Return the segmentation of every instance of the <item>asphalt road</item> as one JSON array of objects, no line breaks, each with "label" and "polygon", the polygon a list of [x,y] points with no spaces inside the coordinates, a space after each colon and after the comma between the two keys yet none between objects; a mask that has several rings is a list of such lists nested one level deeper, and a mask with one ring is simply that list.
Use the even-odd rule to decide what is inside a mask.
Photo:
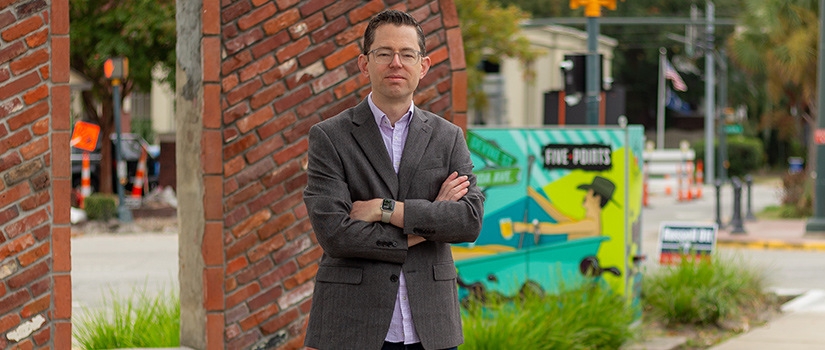
[{"label": "asphalt road", "polygon": [[122,296],[129,296],[135,292],[151,295],[155,295],[163,290],[178,289],[178,234],[162,233],[119,233],[117,234],[99,234],[76,237],[71,239],[72,263],[72,303],[74,316],[81,314],[85,308],[97,309],[102,305],[104,297],[110,297],[112,293]]}]

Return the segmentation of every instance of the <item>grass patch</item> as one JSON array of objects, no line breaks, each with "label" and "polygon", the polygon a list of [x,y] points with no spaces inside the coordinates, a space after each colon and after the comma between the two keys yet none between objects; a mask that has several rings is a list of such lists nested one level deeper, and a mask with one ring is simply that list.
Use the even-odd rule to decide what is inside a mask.
[{"label": "grass patch", "polygon": [[722,321],[739,315],[755,306],[754,304],[765,299],[766,277],[760,270],[747,266],[737,259],[723,258],[718,255],[709,260],[683,259],[681,263],[675,266],[666,266],[648,275],[643,286],[643,300],[651,314],[667,320],[673,324],[691,324],[695,325],[718,324]]},{"label": "grass patch", "polygon": [[634,334],[630,327],[634,313],[624,298],[614,293],[606,286],[596,283],[586,283],[568,289],[558,294],[545,294],[534,288],[515,298],[505,298],[488,294],[485,301],[470,301],[462,312],[463,329],[465,342],[461,350],[490,349],[557,349],[561,350],[594,349],[617,349],[631,339]]},{"label": "grass patch", "polygon": [[646,274],[642,294],[642,302],[644,306],[645,328],[651,330],[659,329],[663,333],[685,335],[688,339],[688,348],[705,348],[713,345],[738,333],[748,331],[753,325],[762,324],[779,308],[779,300],[774,294],[766,292],[767,280],[764,270],[747,265],[737,258],[726,258],[716,255],[710,260],[684,259],[679,265],[662,267],[657,271]]},{"label": "grass patch", "polygon": [[147,348],[174,347],[179,346],[180,319],[180,300],[177,293],[163,291],[159,294],[154,296],[147,295],[145,288],[141,290],[134,289],[130,297],[123,297],[110,290],[109,295],[104,297],[104,306],[99,310],[84,309],[83,313],[74,324],[74,337],[81,349]]},{"label": "grass patch", "polygon": [[792,205],[771,205],[766,207],[760,212],[756,214],[758,219],[767,219],[771,220],[784,219],[794,219],[807,218],[811,216],[811,213],[806,210],[802,210],[796,206]]}]

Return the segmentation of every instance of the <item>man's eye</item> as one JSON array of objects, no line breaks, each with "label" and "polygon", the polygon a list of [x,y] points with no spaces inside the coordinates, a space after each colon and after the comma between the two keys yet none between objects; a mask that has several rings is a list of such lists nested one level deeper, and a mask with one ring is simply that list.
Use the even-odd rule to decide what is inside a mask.
[{"label": "man's eye", "polygon": [[381,52],[377,52],[376,55],[378,57],[384,58],[385,57],[389,57],[390,55],[389,53]]},{"label": "man's eye", "polygon": [[413,59],[415,58],[415,54],[411,53],[402,53],[402,54],[404,58]]}]

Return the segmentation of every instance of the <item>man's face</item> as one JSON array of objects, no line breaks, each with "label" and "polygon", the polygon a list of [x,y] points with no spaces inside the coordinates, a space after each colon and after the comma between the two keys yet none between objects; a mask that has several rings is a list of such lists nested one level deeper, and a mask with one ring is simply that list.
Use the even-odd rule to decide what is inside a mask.
[{"label": "man's face", "polygon": [[[361,72],[369,77],[372,86],[373,98],[382,102],[400,102],[411,101],[414,92],[418,85],[420,79],[426,75],[430,65],[430,57],[422,57],[416,65],[402,65],[399,55],[394,55],[390,64],[380,64],[376,63],[372,54],[366,55],[359,55],[358,61]],[[374,41],[369,49],[371,51],[376,49],[383,48],[398,52],[402,50],[409,50],[420,51],[416,29],[411,26],[399,26],[391,24],[385,24],[378,27],[375,31]]]},{"label": "man's face", "polygon": [[589,189],[585,195],[583,202],[583,207],[588,208],[601,208],[601,196],[597,194],[591,189]]}]

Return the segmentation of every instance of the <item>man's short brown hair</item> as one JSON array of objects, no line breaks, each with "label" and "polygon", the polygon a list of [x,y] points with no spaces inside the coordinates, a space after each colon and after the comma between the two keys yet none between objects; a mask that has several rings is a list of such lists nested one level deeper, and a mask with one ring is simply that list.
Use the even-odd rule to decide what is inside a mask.
[{"label": "man's short brown hair", "polygon": [[399,26],[411,26],[415,28],[417,33],[419,48],[422,56],[426,56],[425,37],[422,29],[414,17],[405,12],[396,10],[385,10],[375,15],[370,21],[365,31],[363,38],[363,46],[362,53],[365,54],[369,53],[372,44],[375,38],[375,32],[378,27],[385,24],[391,24]]}]

